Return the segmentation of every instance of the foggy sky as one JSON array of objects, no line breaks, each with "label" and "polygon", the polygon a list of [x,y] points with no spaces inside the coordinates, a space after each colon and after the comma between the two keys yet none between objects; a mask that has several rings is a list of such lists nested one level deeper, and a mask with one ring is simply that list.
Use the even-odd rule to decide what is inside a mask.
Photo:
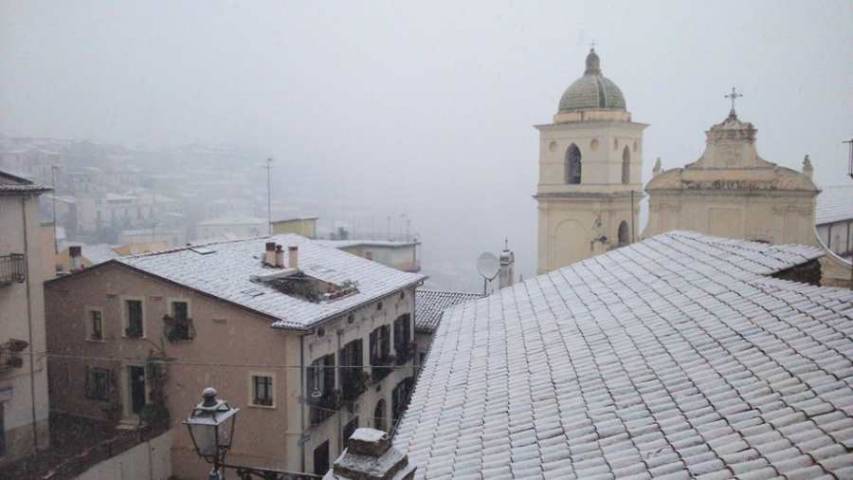
[{"label": "foggy sky", "polygon": [[818,184],[845,183],[847,149],[841,142],[853,136],[853,8],[851,1],[649,2],[415,2],[149,1],[144,2],[0,0],[0,132],[11,135],[75,138],[130,145],[235,144],[258,148],[276,158],[277,192],[306,175],[323,180],[317,194],[374,207],[378,218],[407,212],[424,241],[424,262],[457,259],[471,262],[482,249],[498,250],[507,235],[527,277],[535,270],[536,208],[532,196],[536,187],[538,140],[533,124],[549,123],[564,89],[582,73],[589,42],[595,40],[604,73],[621,87],[635,121],[651,124],[644,136],[644,182],[649,180],[655,156],[669,169],[696,160],[704,148],[704,130],[725,118],[729,107],[723,96],[735,84],[744,94],[737,107],[741,118],[758,127],[758,151],[765,159],[799,170],[804,154],[810,153]]}]

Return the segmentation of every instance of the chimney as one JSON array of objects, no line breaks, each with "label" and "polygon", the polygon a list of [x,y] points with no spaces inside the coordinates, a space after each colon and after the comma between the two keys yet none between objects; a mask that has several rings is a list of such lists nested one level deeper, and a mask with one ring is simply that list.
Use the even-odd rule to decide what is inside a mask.
[{"label": "chimney", "polygon": [[79,246],[69,246],[70,266],[70,270],[73,272],[80,270],[84,267],[83,263],[82,254],[82,247],[78,245]]},{"label": "chimney", "polygon": [[323,480],[348,479],[371,480],[410,480],[414,478],[416,467],[409,464],[407,455],[391,447],[391,440],[385,432],[370,428],[358,428],[348,440],[346,448],[323,478]]},{"label": "chimney", "polygon": [[298,246],[288,246],[288,267],[294,269],[299,270],[298,263]]},{"label": "chimney", "polygon": [[275,242],[265,242],[265,250],[263,258],[263,263],[269,266],[275,266],[275,250],[276,246]]},{"label": "chimney", "polygon": [[276,245],[275,250],[275,267],[280,268],[284,268],[284,254],[282,245]]}]

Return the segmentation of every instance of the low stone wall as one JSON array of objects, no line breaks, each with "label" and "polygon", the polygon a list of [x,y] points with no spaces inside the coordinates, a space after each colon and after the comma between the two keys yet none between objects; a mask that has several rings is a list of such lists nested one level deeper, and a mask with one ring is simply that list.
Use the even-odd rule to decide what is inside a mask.
[{"label": "low stone wall", "polygon": [[76,480],[168,480],[171,476],[171,463],[172,431],[167,431],[166,433],[141,443],[122,453],[99,463],[77,477]]},{"label": "low stone wall", "polygon": [[850,263],[833,254],[829,253],[820,259],[823,273],[821,281],[821,286],[838,287],[853,289],[853,270]]}]

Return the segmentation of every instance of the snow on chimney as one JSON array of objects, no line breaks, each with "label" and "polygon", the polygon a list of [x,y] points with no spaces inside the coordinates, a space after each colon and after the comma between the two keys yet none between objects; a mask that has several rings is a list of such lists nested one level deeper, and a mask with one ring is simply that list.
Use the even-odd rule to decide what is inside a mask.
[{"label": "snow on chimney", "polygon": [[401,480],[409,480],[414,478],[416,466],[409,463],[407,455],[392,447],[390,439],[385,432],[369,428],[358,428],[347,441],[347,447],[334,463],[333,467],[324,475],[323,480],[330,480],[342,478],[347,478],[367,480],[382,480],[386,479]]},{"label": "snow on chimney", "polygon": [[82,254],[82,247],[78,245],[79,246],[69,246],[70,266],[71,272],[80,270],[84,267],[83,263]]},{"label": "snow on chimney", "polygon": [[265,250],[263,258],[263,264],[270,266],[275,266],[275,252],[276,246],[275,242],[265,242]]},{"label": "snow on chimney", "polygon": [[288,267],[292,269],[299,270],[298,263],[298,246],[288,246]]},{"label": "snow on chimney", "polygon": [[275,250],[275,267],[280,268],[284,268],[284,253],[282,245],[276,245]]}]

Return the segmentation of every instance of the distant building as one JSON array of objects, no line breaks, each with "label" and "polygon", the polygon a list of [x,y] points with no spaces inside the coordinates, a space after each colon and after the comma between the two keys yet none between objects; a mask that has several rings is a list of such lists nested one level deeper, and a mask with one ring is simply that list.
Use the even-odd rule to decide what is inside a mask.
[{"label": "distant building", "polygon": [[498,273],[498,287],[499,289],[508,287],[513,285],[515,281],[514,265],[515,261],[514,251],[509,250],[507,243],[504,250],[500,253],[499,262],[500,265]]},{"label": "distant building", "polygon": [[821,244],[832,253],[822,258],[823,274],[822,284],[832,286],[845,286],[853,289],[853,186],[825,186],[817,198],[817,206],[815,214],[817,236]]},{"label": "distant building", "polygon": [[423,365],[429,350],[434,332],[438,327],[444,311],[455,305],[484,297],[479,293],[475,293],[433,290],[420,288],[416,292],[415,338],[417,346],[418,364]]},{"label": "distant building", "polygon": [[344,447],[344,440],[360,425],[390,431],[406,406],[416,367],[414,341],[415,289],[426,277],[396,270],[292,234],[264,238],[191,246],[158,253],[117,258],[45,283],[48,318],[48,349],[60,355],[51,361],[51,392],[60,392],[52,406],[56,412],[114,421],[130,427],[169,418],[174,431],[173,472],[181,478],[202,478],[210,468],[194,454],[186,429],[180,423],[205,386],[215,386],[221,397],[241,409],[229,462],[323,474]]},{"label": "distant building", "polygon": [[816,218],[816,225],[818,236],[823,244],[835,254],[848,260],[853,259],[853,185],[845,186],[829,186],[823,187],[821,192],[817,199]]},{"label": "distant building", "polygon": [[294,218],[284,219],[272,222],[273,234],[285,234],[290,233],[300,235],[309,238],[317,238],[317,223],[318,217],[303,217],[299,218]]},{"label": "distant building", "polygon": [[680,231],[655,236],[519,283],[482,299],[465,302],[445,310],[411,401],[392,443],[416,469],[415,479],[483,478],[604,479],[853,478],[853,387],[853,292],[796,282],[809,277],[823,250],[813,246],[763,244]]},{"label": "distant building", "polygon": [[755,144],[757,131],[751,123],[740,121],[733,108],[728,117],[722,122],[713,126],[706,132],[707,144],[704,152],[698,160],[685,166],[661,172],[657,165],[653,179],[645,186],[649,197],[649,221],[643,234],[648,237],[674,230],[690,230],[712,235],[782,244],[817,245],[814,232],[816,197],[820,191],[811,179],[812,169],[810,162],[805,161],[803,173],[764,160],[758,155]]},{"label": "distant building", "polygon": [[618,86],[602,74],[599,56],[592,49],[586,59],[586,68],[583,76],[571,84],[562,97],[552,124],[536,126],[540,133],[539,180],[535,197],[538,203],[538,272],[543,273],[632,242],[638,237],[637,220],[642,192],[642,134],[647,125],[633,122],[624,97]]},{"label": "distant building", "polygon": [[419,240],[402,241],[380,240],[317,240],[321,244],[336,248],[405,272],[419,272],[421,268],[418,248],[420,244]]},{"label": "distant building", "polygon": [[43,251],[44,242],[38,212],[38,196],[51,189],[0,170],[0,472],[5,463],[27,456],[49,445],[47,373],[47,361],[42,352],[46,352],[43,282],[53,254],[53,242],[47,242],[50,250]]},{"label": "distant building", "polygon": [[263,218],[244,216],[225,216],[216,218],[205,220],[197,224],[196,229],[196,239],[201,241],[208,240],[241,239],[269,234],[269,227],[267,219]]}]

